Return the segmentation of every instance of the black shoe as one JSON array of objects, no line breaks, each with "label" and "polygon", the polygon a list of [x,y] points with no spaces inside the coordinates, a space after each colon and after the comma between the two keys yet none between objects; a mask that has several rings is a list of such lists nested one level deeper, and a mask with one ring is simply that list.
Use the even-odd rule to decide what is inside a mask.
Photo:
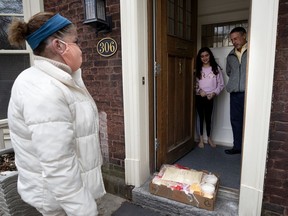
[{"label": "black shoe", "polygon": [[233,155],[234,154],[241,154],[241,150],[238,150],[233,148],[231,149],[226,149],[225,152],[227,154]]}]

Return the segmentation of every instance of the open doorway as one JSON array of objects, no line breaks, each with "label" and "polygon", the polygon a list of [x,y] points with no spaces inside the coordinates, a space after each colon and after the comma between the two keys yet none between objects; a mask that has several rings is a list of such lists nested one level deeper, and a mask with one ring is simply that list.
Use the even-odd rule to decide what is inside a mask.
[{"label": "open doorway", "polygon": [[[228,54],[233,48],[232,44],[229,40],[229,33],[235,26],[243,26],[247,31],[249,31],[248,27],[250,11],[250,0],[232,0],[221,0],[217,1],[210,0],[198,1],[198,13],[197,50],[205,46],[210,47],[220,67],[221,65],[225,84],[228,80],[226,73],[226,58]],[[230,101],[230,96],[224,89],[220,95],[215,100],[213,113],[212,134],[213,141],[218,145],[216,152],[214,149],[208,148],[204,151],[187,154],[186,157],[194,158],[189,160],[188,161],[198,168],[206,169],[212,172],[219,173],[222,187],[232,189],[239,193],[240,187],[241,163],[242,159],[241,155],[225,155],[224,150],[233,146],[233,139],[232,130],[230,122],[230,109],[229,105]],[[197,133],[195,132],[195,137],[197,141]],[[186,160],[189,158],[184,158],[181,160]],[[192,163],[197,160],[197,162]]]},{"label": "open doorway", "polygon": [[[180,163],[185,166],[196,169],[205,169],[212,172],[218,173],[223,179],[228,180],[226,176],[232,177],[231,172],[235,173],[234,178],[229,180],[231,182],[224,183],[223,187],[232,188],[239,191],[240,185],[241,159],[241,155],[233,156],[225,159],[215,153],[224,154],[224,149],[232,146],[233,140],[229,117],[229,112],[223,111],[223,108],[229,109],[229,103],[226,99],[225,93],[221,94],[224,95],[216,101],[215,112],[224,113],[222,116],[214,115],[218,120],[213,121],[222,124],[222,130],[215,131],[213,135],[218,135],[214,142],[219,145],[213,153],[207,147],[207,151],[197,152],[194,141],[197,141],[197,136],[187,133],[187,137],[182,136],[180,140],[173,143],[168,138],[175,134],[176,132],[168,129],[173,127],[173,121],[179,124],[178,117],[182,116],[182,120],[195,122],[195,116],[191,115],[189,118],[181,115],[186,113],[181,111],[182,107],[179,103],[185,101],[186,98],[182,99],[175,94],[176,91],[169,89],[170,80],[177,86],[177,78],[173,77],[169,80],[169,74],[174,71],[175,73],[191,71],[194,67],[193,63],[198,49],[202,46],[201,42],[202,34],[202,26],[207,25],[213,25],[217,23],[226,23],[245,20],[247,22],[249,15],[250,0],[241,1],[239,0],[220,0],[216,2],[212,0],[200,1],[191,1],[196,6],[198,2],[198,12],[191,7],[191,25],[192,35],[197,35],[196,41],[192,36],[189,44],[185,45],[185,40],[179,41],[179,35],[172,35],[168,28],[176,26],[180,23],[184,25],[187,23],[185,17],[181,23],[177,18],[184,6],[190,2],[190,1],[158,1],[156,20],[156,40],[156,61],[161,63],[161,76],[168,74],[166,78],[157,78],[158,86],[156,86],[156,99],[161,101],[156,101],[161,105],[156,108],[157,127],[155,149],[156,149],[160,139],[160,147],[155,155],[160,160],[156,160],[156,167],[159,169],[163,163]],[[220,61],[225,62],[225,58],[232,47],[215,47],[211,47],[222,68],[226,68]],[[174,93],[173,98],[180,99],[174,107],[168,102],[172,101],[168,93]],[[188,138],[193,141],[186,143],[188,147],[179,148],[181,141],[188,141]],[[210,165],[215,165],[223,171],[224,175],[213,169]],[[194,20],[198,20],[197,29],[193,30]],[[192,102],[191,109],[194,112],[193,96],[189,96]],[[196,159],[194,164],[184,163],[185,160],[191,162]],[[190,122],[186,122],[189,127],[194,130],[194,125],[189,125]],[[174,124],[175,129],[181,132],[180,128]],[[182,28],[172,28],[176,32]],[[191,153],[197,154],[188,159]],[[192,84],[194,79],[193,75],[188,79],[192,79]],[[174,15],[169,17],[171,10]],[[194,90],[188,85],[188,90]],[[212,156],[218,163],[212,161]],[[172,47],[176,49],[169,52]],[[165,134],[158,133],[162,130]],[[198,17],[192,17],[196,13]],[[222,169],[226,165],[227,170]],[[174,156],[171,160],[169,155]],[[178,160],[182,155],[186,155]],[[169,22],[172,16],[172,22]],[[201,156],[201,159],[195,156]],[[186,52],[187,56],[183,56]],[[191,148],[195,148],[190,152]],[[179,88],[174,89],[179,91]]]},{"label": "open doorway", "polygon": [[[221,186],[224,188],[234,189],[237,193],[240,188],[241,160],[241,155],[225,155],[224,150],[232,147],[233,139],[232,130],[230,122],[230,108],[229,104],[230,100],[230,94],[224,90],[214,99],[214,105],[212,121],[212,139],[217,145],[216,149],[212,148],[208,145],[204,145],[204,149],[196,148],[185,156],[176,162],[177,163],[196,169],[202,169],[210,171],[219,175],[221,180]],[[226,58],[228,54],[233,48],[233,46],[229,39],[229,32],[235,27],[241,26],[248,30],[248,20],[241,20],[239,21],[235,21],[220,23],[205,24],[201,26],[201,47],[209,47],[213,53],[216,60],[222,70],[224,81],[226,84],[228,81],[228,77],[226,74]],[[199,125],[196,124],[195,140],[198,141]],[[204,132],[204,140],[207,144],[207,138]],[[198,124],[198,117],[196,121]]]}]

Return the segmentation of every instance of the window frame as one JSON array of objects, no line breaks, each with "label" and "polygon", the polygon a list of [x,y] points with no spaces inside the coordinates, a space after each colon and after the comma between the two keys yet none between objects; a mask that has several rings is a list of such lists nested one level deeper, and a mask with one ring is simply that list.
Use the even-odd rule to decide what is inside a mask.
[{"label": "window frame", "polygon": [[[248,24],[249,26],[248,20],[241,20],[237,21],[225,22],[209,24],[205,24],[201,26],[201,47],[217,48],[224,47],[232,47],[233,45],[229,38],[229,34],[232,29],[239,26],[244,27],[247,31],[248,29]],[[224,34],[224,29],[220,35],[217,29],[217,33],[215,33],[215,28],[221,28],[222,26],[223,30],[225,27],[229,27],[228,28],[227,34]],[[210,28],[210,32],[214,32],[210,35],[207,34],[208,28]],[[223,37],[221,42],[219,41],[218,37]],[[209,43],[209,39],[208,38],[212,39],[212,42]],[[223,45],[219,46],[219,44],[220,43]],[[223,41],[226,40],[226,42]],[[227,45],[224,44],[227,43]]]},{"label": "window frame", "polygon": [[[23,17],[25,22],[27,22],[30,18],[30,17],[39,12],[44,11],[44,4],[43,0],[22,0],[23,10],[23,14],[4,13],[0,13],[0,16],[20,17],[19,16]],[[24,49],[19,50],[19,49],[8,50],[2,49],[0,51],[0,57],[1,59],[1,54],[6,54],[10,55],[17,54],[28,54],[29,56],[30,61],[30,65],[32,65],[34,64],[33,59],[33,52],[27,42],[26,43],[26,48]],[[1,120],[3,120],[4,119],[0,119]]]},{"label": "window frame", "polygon": [[[14,17],[20,16],[24,17],[24,21],[27,22],[30,18],[30,17],[39,12],[44,11],[44,4],[43,0],[22,0],[23,6],[23,14],[15,14],[11,13],[11,14],[4,13],[0,13],[0,16],[16,16]],[[30,63],[32,66],[33,62],[32,56],[33,54],[32,50],[26,41],[26,49],[18,50],[6,50],[2,49],[0,50],[0,54],[15,54],[13,53],[21,54],[28,53],[30,56]]]},{"label": "window frame", "polygon": [[[191,17],[193,12],[191,0],[168,0],[167,3],[167,14],[168,12],[167,21],[167,34],[170,36],[176,37],[182,39],[191,41],[193,40],[192,33],[193,35],[192,28],[193,24],[191,19],[187,19],[189,15]],[[190,6],[190,8],[186,7]]]}]

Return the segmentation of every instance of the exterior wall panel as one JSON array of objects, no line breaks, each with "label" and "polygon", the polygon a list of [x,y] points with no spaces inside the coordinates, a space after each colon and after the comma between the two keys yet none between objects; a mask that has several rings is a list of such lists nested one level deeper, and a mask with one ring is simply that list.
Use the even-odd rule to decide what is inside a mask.
[{"label": "exterior wall panel", "polygon": [[288,4],[287,0],[280,0],[279,7],[278,24],[275,65],[272,103],[269,138],[270,137],[268,149],[267,170],[265,181],[263,203],[262,211],[264,215],[288,215],[288,88],[287,90],[288,82],[288,48],[287,40],[288,34]]}]

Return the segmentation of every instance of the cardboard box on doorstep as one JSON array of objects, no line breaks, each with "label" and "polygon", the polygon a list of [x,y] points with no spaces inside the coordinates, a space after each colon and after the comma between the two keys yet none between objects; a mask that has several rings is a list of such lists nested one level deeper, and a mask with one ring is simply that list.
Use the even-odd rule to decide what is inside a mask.
[{"label": "cardboard box on doorstep", "polygon": [[186,193],[183,191],[174,189],[174,190],[164,185],[162,185],[154,184],[151,180],[149,187],[150,193],[159,196],[183,203],[200,208],[212,211],[214,210],[217,195],[219,187],[219,176],[216,177],[218,177],[218,181],[215,187],[215,191],[212,198],[209,198],[205,197],[199,193],[195,193],[191,194],[192,193]]}]

